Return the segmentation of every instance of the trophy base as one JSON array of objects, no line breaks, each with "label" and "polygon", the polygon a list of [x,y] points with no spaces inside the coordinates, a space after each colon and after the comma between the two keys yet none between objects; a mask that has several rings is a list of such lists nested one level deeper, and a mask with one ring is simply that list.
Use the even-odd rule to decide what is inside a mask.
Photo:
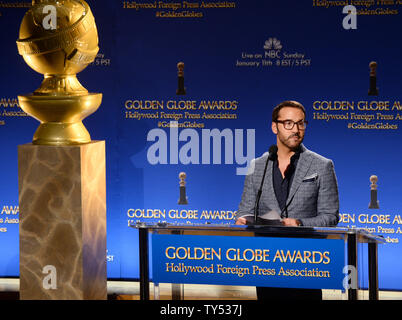
[{"label": "trophy base", "polygon": [[20,226],[19,231],[19,252],[20,277],[19,296],[21,300],[107,300],[106,229],[106,188],[105,141],[94,141],[88,144],[73,146],[40,146],[29,143],[18,146],[19,211]]},{"label": "trophy base", "polygon": [[178,204],[179,205],[187,205],[188,203],[187,197],[186,199],[179,199]]},{"label": "trophy base", "polygon": [[[180,194],[178,202],[179,205],[187,205],[188,203],[188,199],[186,195],[186,187],[184,186],[180,186]],[[184,176],[185,178],[185,173]]]},{"label": "trophy base", "polygon": [[58,95],[54,96],[44,95],[34,95],[18,96],[20,106],[25,112],[41,122],[34,135],[32,143],[38,145],[72,145],[83,144],[91,142],[91,138],[89,133],[81,121],[97,110],[101,103],[103,94],[97,93],[83,95],[71,96]]}]

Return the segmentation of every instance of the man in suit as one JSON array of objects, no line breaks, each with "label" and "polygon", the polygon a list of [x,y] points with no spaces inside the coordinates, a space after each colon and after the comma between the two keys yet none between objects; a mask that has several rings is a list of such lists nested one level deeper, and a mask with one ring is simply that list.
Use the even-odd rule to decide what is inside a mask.
[{"label": "man in suit", "polygon": [[[277,138],[277,152],[266,153],[252,162],[248,173],[246,177],[241,202],[237,211],[236,224],[246,224],[246,219],[241,216],[254,214],[257,196],[265,170],[265,175],[260,199],[258,203],[258,215],[262,215],[270,211],[276,211],[282,218],[282,225],[287,226],[312,226],[321,227],[336,226],[339,220],[339,205],[337,181],[332,161],[321,156],[305,148],[302,143],[304,138],[307,124],[305,108],[298,101],[284,101],[274,108],[272,115],[272,130]],[[280,298],[282,293],[284,298],[321,299],[322,295],[321,290],[257,288],[257,295],[259,299],[268,298]]]}]

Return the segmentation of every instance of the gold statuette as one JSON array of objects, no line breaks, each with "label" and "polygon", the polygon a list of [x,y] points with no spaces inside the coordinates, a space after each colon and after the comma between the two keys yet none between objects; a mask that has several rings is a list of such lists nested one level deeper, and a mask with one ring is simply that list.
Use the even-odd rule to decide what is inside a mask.
[{"label": "gold statuette", "polygon": [[379,90],[377,86],[377,66],[378,66],[377,62],[373,61],[369,63],[370,73],[370,85],[368,95],[377,96],[378,96],[379,92]]},{"label": "gold statuette", "polygon": [[179,181],[180,189],[179,187],[180,192],[180,196],[178,202],[179,205],[186,205],[188,204],[188,200],[186,194],[186,183],[185,181],[186,177],[186,173],[184,172],[180,172],[179,176],[180,182]]},{"label": "gold statuette", "polygon": [[186,89],[184,85],[184,64],[183,62],[179,62],[177,65],[178,73],[178,87],[176,93],[178,95],[186,95]]},{"label": "gold statuette", "polygon": [[87,143],[91,141],[90,135],[81,121],[97,110],[101,103],[102,93],[89,93],[78,81],[76,74],[86,68],[89,63],[93,62],[98,52],[98,35],[94,17],[87,3],[82,0],[33,0],[31,9],[25,14],[20,27],[19,38],[17,42],[18,52],[32,69],[44,75],[44,79],[40,87],[31,94],[18,96],[19,102],[22,109],[41,123],[33,136],[33,144],[50,145],[70,145]]},{"label": "gold statuette", "polygon": [[371,175],[370,178],[371,186],[370,184],[371,196],[369,205],[369,209],[379,209],[379,202],[377,199],[377,190],[378,184],[377,186],[378,178],[376,175]]}]

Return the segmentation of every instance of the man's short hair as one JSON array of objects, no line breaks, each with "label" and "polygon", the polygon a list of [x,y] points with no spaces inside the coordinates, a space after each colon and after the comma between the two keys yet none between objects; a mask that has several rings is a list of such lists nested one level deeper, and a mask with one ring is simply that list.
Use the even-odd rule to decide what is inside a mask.
[{"label": "man's short hair", "polygon": [[297,108],[303,111],[305,118],[306,116],[306,112],[304,106],[300,103],[296,101],[284,101],[279,104],[273,109],[272,116],[272,122],[276,122],[278,119],[279,115],[279,111],[284,107],[292,107]]}]

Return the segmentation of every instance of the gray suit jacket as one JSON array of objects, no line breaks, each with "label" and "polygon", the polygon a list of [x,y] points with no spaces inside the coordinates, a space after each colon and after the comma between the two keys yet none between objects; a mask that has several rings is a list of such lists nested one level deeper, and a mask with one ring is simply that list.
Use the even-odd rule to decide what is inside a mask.
[{"label": "gray suit jacket", "polygon": [[[339,220],[339,202],[337,181],[332,161],[321,156],[307,149],[301,144],[302,151],[300,155],[287,201],[288,217],[298,219],[302,222],[303,226],[315,226],[319,227],[336,226]],[[245,182],[241,202],[238,209],[236,217],[237,218],[247,214],[254,214],[254,209],[257,193],[261,183],[264,169],[269,153],[267,152],[259,158],[253,160],[250,165],[249,171],[245,178]],[[259,216],[273,210],[280,214],[281,212],[273,187],[273,180],[272,176],[273,162],[269,160],[259,205]]]}]

